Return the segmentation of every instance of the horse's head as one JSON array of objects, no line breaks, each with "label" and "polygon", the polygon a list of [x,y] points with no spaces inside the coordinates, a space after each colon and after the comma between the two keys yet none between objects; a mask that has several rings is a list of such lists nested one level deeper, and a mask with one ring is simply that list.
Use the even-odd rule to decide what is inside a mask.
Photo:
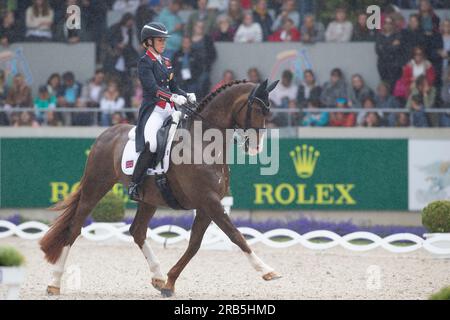
[{"label": "horse's head", "polygon": [[277,80],[269,85],[267,78],[264,82],[253,87],[246,100],[239,108],[236,113],[234,118],[235,128],[242,129],[240,133],[240,137],[243,141],[244,152],[251,155],[255,155],[263,151],[263,141],[266,125],[266,119],[270,112],[270,106],[269,93],[275,88],[279,81]]}]

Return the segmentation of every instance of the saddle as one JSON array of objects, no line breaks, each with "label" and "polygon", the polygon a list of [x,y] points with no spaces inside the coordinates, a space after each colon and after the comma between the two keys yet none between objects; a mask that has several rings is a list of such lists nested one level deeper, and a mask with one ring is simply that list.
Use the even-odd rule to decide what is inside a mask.
[{"label": "saddle", "polygon": [[[179,126],[182,115],[180,111],[176,111],[165,120],[162,126],[157,133],[157,149],[153,160],[154,168],[148,168],[146,175],[153,175],[165,173],[168,171],[170,162],[170,153],[171,147],[176,130]],[[122,157],[121,165],[123,173],[127,175],[132,175],[133,173],[136,162],[140,154],[136,152],[135,143],[136,127],[133,127],[130,131],[128,135],[129,140],[124,149]]]}]

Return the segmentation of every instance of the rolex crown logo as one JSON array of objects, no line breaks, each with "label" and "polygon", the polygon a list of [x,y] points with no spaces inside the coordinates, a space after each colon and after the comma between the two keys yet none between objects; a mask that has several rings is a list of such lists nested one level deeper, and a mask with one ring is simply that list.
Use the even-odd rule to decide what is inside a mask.
[{"label": "rolex crown logo", "polygon": [[312,146],[303,145],[295,147],[295,151],[290,151],[290,155],[293,161],[294,165],[297,175],[301,178],[309,178],[313,175],[317,161],[321,153]]}]

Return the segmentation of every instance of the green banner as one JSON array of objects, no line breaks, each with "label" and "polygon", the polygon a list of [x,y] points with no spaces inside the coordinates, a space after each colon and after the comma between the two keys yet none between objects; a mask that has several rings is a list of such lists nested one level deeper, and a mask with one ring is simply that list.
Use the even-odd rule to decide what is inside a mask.
[{"label": "green banner", "polygon": [[[407,140],[388,140],[310,139],[281,139],[280,144],[280,157],[278,174],[271,176],[260,176],[260,165],[231,165],[231,187],[235,209],[272,210],[314,209],[321,210],[408,210],[408,181]],[[43,208],[48,207],[65,197],[76,187],[83,173],[88,153],[95,139],[43,138],[2,138],[0,142],[0,208]],[[134,206],[125,194],[122,185],[118,184],[114,188],[115,192],[123,195],[125,201]]]},{"label": "green banner", "polygon": [[235,208],[259,210],[294,210],[298,209],[329,210],[408,210],[408,165],[407,140],[335,139],[281,139],[280,144],[279,173],[273,176],[266,176],[260,175],[260,167],[253,165],[242,166],[233,164],[231,171],[233,175],[231,179]]}]

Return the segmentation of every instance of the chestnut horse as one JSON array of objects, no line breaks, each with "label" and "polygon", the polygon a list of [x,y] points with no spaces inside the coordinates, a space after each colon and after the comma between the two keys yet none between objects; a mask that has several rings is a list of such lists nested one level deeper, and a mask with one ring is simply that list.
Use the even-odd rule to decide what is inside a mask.
[{"label": "chestnut horse", "polygon": [[[232,223],[220,202],[229,189],[229,169],[227,164],[180,164],[176,165],[172,163],[167,173],[167,177],[174,195],[183,208],[196,209],[197,213],[192,226],[190,240],[186,251],[168,273],[166,279],[160,269],[160,264],[147,239],[147,231],[149,223],[158,207],[168,207],[157,187],[153,176],[148,176],[141,188],[144,192],[139,202],[135,218],[129,229],[131,234],[147,260],[152,274],[152,284],[165,297],[173,296],[176,281],[182,271],[198,250],[205,232],[212,221],[243,251],[256,271],[260,272],[264,280],[272,280],[280,277],[273,269],[262,261],[251,249],[243,236]],[[52,210],[64,210],[40,242],[46,258],[51,264],[55,264],[52,280],[47,289],[48,294],[59,294],[61,278],[69,251],[78,236],[85,221],[91,211],[107,192],[118,182],[128,186],[131,177],[124,174],[121,169],[121,159],[131,126],[121,124],[107,129],[97,138],[89,154],[84,173],[78,189],[63,201],[55,205]],[[243,81],[235,81],[221,87],[202,100],[194,116],[202,120],[202,126],[219,129],[224,133],[225,129],[240,128],[244,129],[257,128],[265,128],[265,120],[270,108],[268,94],[276,85],[278,81],[268,85],[267,81],[259,85]],[[262,139],[258,134],[258,146]],[[204,141],[201,150],[207,145]]]}]

